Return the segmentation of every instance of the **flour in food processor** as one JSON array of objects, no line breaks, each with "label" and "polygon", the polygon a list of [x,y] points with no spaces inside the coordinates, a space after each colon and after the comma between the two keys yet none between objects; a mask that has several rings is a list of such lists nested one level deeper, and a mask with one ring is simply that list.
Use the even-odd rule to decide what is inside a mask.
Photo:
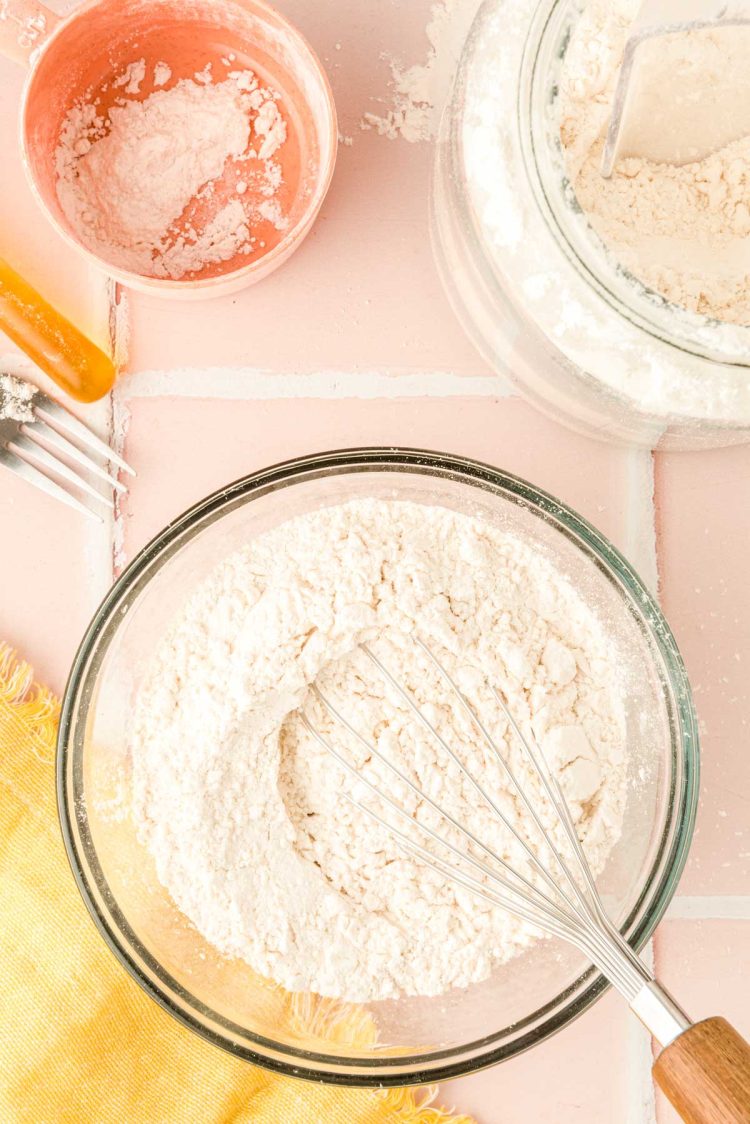
[{"label": "flour in food processor", "polygon": [[[363,735],[449,812],[522,868],[529,870],[517,844],[373,669],[359,648],[364,641],[411,690],[436,726],[496,794],[509,819],[533,847],[537,845],[527,814],[509,792],[499,767],[413,643],[416,632],[435,650],[499,735],[500,745],[523,777],[528,768],[484,677],[500,686],[519,721],[529,723],[560,778],[592,867],[600,872],[620,833],[625,801],[626,748],[616,654],[603,624],[548,560],[518,538],[480,519],[407,502],[359,500],[289,520],[221,563],[190,599],[159,646],[138,692],[130,745],[133,814],[161,881],[177,905],[212,945],[286,987],[359,1002],[408,995],[433,995],[480,981],[537,939],[523,922],[449,882],[401,849],[394,837],[347,801],[346,792],[369,803],[367,794],[312,737],[300,721],[299,708],[373,781],[383,784],[382,767],[337,727],[310,690],[315,682]],[[388,773],[388,790],[419,822],[430,823],[434,812]]]}]

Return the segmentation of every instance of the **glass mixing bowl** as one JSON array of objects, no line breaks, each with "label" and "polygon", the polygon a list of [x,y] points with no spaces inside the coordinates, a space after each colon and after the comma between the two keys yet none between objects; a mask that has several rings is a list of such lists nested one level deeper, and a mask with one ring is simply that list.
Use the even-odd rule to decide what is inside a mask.
[{"label": "glass mixing bowl", "polygon": [[581,212],[565,170],[558,121],[560,76],[573,27],[581,9],[581,0],[483,0],[464,47],[451,98],[444,113],[434,169],[431,211],[434,252],[450,299],[472,340],[488,361],[544,412],[590,435],[655,447],[678,449],[732,444],[750,439],[750,328],[719,322],[674,306],[629,275],[610,255]]},{"label": "glass mixing bowl", "polygon": [[219,560],[270,528],[298,514],[361,497],[398,498],[472,514],[511,532],[545,554],[604,621],[624,685],[629,756],[627,810],[622,834],[599,881],[612,915],[635,948],[645,943],[668,904],[685,860],[694,822],[698,765],[698,740],[688,681],[673,638],[654,600],[627,563],[597,531],[567,507],[524,482],[489,466],[447,455],[395,449],[364,449],[318,455],[282,464],[251,475],[204,500],[172,523],[140,552],[107,595],[81,644],[65,694],[58,746],[58,793],[61,822],[71,864],[86,904],[110,948],[145,990],[185,1025],[240,1057],[288,1074],[339,1083],[389,1086],[450,1078],[514,1056],[569,1023],[602,993],[606,982],[578,952],[554,940],[541,940],[478,985],[434,998],[378,1002],[366,1007],[377,1043],[354,1046],[342,1031],[347,1005],[318,1004],[313,996],[291,996],[241,963],[218,955],[181,915],[155,877],[153,864],[126,811],[128,721],[143,672],[175,615]]}]

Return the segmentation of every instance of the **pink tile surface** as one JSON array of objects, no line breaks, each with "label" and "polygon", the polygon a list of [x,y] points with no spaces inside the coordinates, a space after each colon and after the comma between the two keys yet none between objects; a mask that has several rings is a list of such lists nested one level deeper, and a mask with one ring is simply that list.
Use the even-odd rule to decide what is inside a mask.
[{"label": "pink tile surface", "polygon": [[615,995],[606,995],[592,1010],[554,1037],[517,1058],[494,1069],[446,1083],[441,1088],[441,1103],[474,1114],[478,1124],[577,1124],[582,1121],[600,1124],[624,1124],[629,1120],[647,1120],[646,1116],[629,1115],[643,1095],[642,1090],[632,1079],[627,1062],[632,1035],[638,1033],[624,1004]]},{"label": "pink tile surface", "polygon": [[284,0],[278,7],[299,25],[326,66],[335,96],[341,133],[353,143],[339,146],[338,162],[331,190],[311,235],[283,270],[260,285],[228,298],[188,306],[132,295],[132,367],[142,369],[223,364],[295,373],[333,369],[348,372],[381,368],[483,373],[488,371],[452,315],[432,263],[428,224],[428,196],[433,154],[430,145],[389,142],[359,126],[364,112],[383,113],[388,107],[389,56],[401,61],[426,57],[425,29],[431,0],[311,4],[305,0]]},{"label": "pink tile surface", "polygon": [[[139,369],[225,365],[295,373],[334,369],[348,372],[353,381],[358,371],[375,369],[451,371],[462,374],[490,373],[454,319],[431,262],[426,198],[432,151],[425,145],[390,144],[371,133],[358,133],[354,147],[340,146],[338,169],[316,226],[286,266],[262,283],[232,296],[197,304],[180,304],[132,294],[130,301],[132,316],[131,367]],[[351,235],[356,230],[356,251]]]},{"label": "pink tile surface", "polygon": [[[0,57],[0,227],[0,257],[4,258],[53,304],[70,317],[83,329],[103,343],[102,294],[105,280],[102,275],[95,276],[74,250],[65,245],[53,232],[44,214],[32,195],[25,177],[18,144],[20,103],[24,77],[22,68]],[[6,353],[7,341],[0,336],[0,357]]]},{"label": "pink tile surface", "polygon": [[84,630],[107,584],[96,571],[96,554],[103,544],[96,542],[102,532],[98,524],[91,524],[74,511],[30,488],[27,484],[3,469],[0,484],[0,640],[10,644],[34,665],[38,675],[56,691],[62,690],[73,657]]},{"label": "pink tile surface", "polygon": [[[93,530],[80,516],[40,494],[2,468],[0,478],[0,638],[17,647],[34,664],[38,672],[54,689],[61,690],[81,634],[106,586],[106,576],[96,572],[96,554],[110,535],[106,529]],[[51,302],[102,344],[108,342],[104,276],[94,276],[78,255],[55,236],[30,191],[25,178],[18,145],[19,108],[24,75],[22,68],[0,57],[0,254]],[[28,367],[7,339],[0,333],[0,369],[28,373]],[[91,412],[98,421],[102,409]],[[41,375],[37,381],[49,386]]]},{"label": "pink tile surface", "polygon": [[[367,444],[408,444],[472,455],[532,479],[580,509],[616,541],[628,539],[630,519],[628,485],[632,454],[584,440],[558,427],[517,399],[379,400],[199,401],[146,398],[130,401],[131,419],[125,449],[129,460],[139,472],[126,507],[126,550],[128,557],[182,509],[229,480],[278,460],[322,449]],[[622,1057],[627,1057],[633,1028],[625,1006],[610,996],[574,1026],[536,1050],[502,1067],[448,1084],[441,1089],[441,1102],[475,1114],[482,1124],[525,1124],[530,1118],[542,1124],[566,1124],[581,1120],[624,1119],[634,1080]],[[541,1088],[535,1076],[544,1070],[556,1076]],[[582,1063],[582,1056],[597,1058],[597,1065]],[[200,444],[201,457],[193,455]]]},{"label": "pink tile surface", "polygon": [[750,756],[748,750],[750,707],[750,595],[746,551],[750,536],[750,506],[747,501],[750,476],[750,449],[738,448],[691,456],[677,455],[659,457],[656,475],[657,520],[660,538],[659,558],[663,604],[687,663],[702,729],[702,796],[697,833],[680,891],[691,894],[750,894]]},{"label": "pink tile surface", "polygon": [[129,557],[169,520],[198,499],[229,481],[270,463],[311,452],[369,444],[402,444],[469,455],[528,477],[578,507],[618,543],[628,535],[629,498],[626,486],[632,456],[626,451],[586,441],[553,424],[517,399],[334,400],[236,401],[143,398],[130,402],[131,420],[124,452],[138,473],[125,506],[126,546]]},{"label": "pink tile surface", "polygon": [[[692,1018],[696,1020],[720,1014],[727,1018],[745,1038],[750,1039],[750,1010],[748,980],[750,969],[750,921],[702,920],[698,921],[667,921],[661,927],[655,943],[656,967],[664,983],[678,998]],[[658,1124],[677,1124],[679,1116],[660,1094],[658,1100]]]}]

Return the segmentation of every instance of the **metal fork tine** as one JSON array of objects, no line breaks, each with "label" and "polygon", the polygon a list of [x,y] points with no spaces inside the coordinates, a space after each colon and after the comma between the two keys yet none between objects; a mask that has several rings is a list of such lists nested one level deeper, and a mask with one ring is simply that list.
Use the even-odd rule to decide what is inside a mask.
[{"label": "metal fork tine", "polygon": [[37,404],[34,411],[39,414],[46,414],[70,434],[128,474],[135,475],[135,470],[105,442],[94,433],[79,419],[58,403],[39,390],[37,397]]},{"label": "metal fork tine", "polygon": [[[126,487],[68,439],[38,416],[33,428],[34,434],[41,433],[45,439],[62,454],[71,458],[80,464],[93,475],[105,481],[116,491],[123,493],[127,491]],[[23,431],[28,435],[32,430],[27,426]]]},{"label": "metal fork tine", "polygon": [[102,517],[49,477],[40,469],[28,463],[21,457],[4,447],[0,446],[0,463],[12,470],[28,482],[46,493],[94,519],[101,522]]},{"label": "metal fork tine", "polygon": [[41,444],[36,440],[33,429],[22,433],[13,439],[9,448],[22,451],[56,475],[60,476],[110,509],[115,508],[112,500],[98,491],[91,484],[61,461],[56,458]]}]

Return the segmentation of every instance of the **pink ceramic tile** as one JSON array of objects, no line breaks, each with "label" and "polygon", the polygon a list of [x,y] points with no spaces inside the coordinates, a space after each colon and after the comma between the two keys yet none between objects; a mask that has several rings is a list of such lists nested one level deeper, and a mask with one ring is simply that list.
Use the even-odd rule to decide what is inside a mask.
[{"label": "pink ceramic tile", "polygon": [[447,371],[474,374],[488,371],[452,314],[432,264],[426,198],[432,153],[428,146],[393,143],[372,133],[358,133],[353,148],[341,147],[333,185],[315,227],[301,248],[279,271],[257,285],[231,296],[194,305],[131,294],[132,338],[130,370],[190,366],[238,366],[293,373],[326,370],[358,371],[375,369]]},{"label": "pink ceramic tile", "polygon": [[[629,538],[632,515],[628,494],[632,467],[631,454],[587,441],[555,426],[517,399],[466,399],[243,401],[140,399],[130,401],[131,418],[126,447],[128,456],[139,472],[126,513],[125,538],[128,556],[171,517],[211,490],[259,466],[302,453],[361,444],[408,444],[469,454],[518,472],[570,501],[621,543]],[[640,1095],[641,1085],[630,1061],[634,1030],[626,1009],[613,997],[608,997],[589,1014],[553,1040],[510,1064],[443,1086],[440,1101],[474,1113],[482,1124],[499,1124],[625,1120],[628,1100]]]},{"label": "pink ceramic tile", "polygon": [[660,456],[657,463],[656,488],[662,601],[688,666],[702,729],[702,799],[697,830],[689,865],[680,887],[682,894],[737,894],[750,892],[750,825],[747,817],[750,794],[750,756],[746,750],[750,731],[750,692],[748,674],[750,663],[750,585],[748,581],[746,548],[750,538],[750,506],[747,499],[750,476],[750,448],[739,448],[689,455]]},{"label": "pink ceramic tile", "polygon": [[391,77],[391,61],[402,67],[425,60],[429,47],[426,26],[432,12],[433,0],[361,0],[356,4],[332,2],[312,6],[308,0],[279,0],[278,6],[303,32],[323,62],[333,89],[342,133],[357,141],[363,114],[368,111],[382,115],[390,106],[389,82]]},{"label": "pink ceramic tile", "polygon": [[109,553],[109,533],[103,524],[94,523],[59,502],[40,493],[5,469],[0,469],[0,640],[10,644],[33,665],[39,678],[58,692],[64,686],[70,664],[88,621],[106,589],[107,581],[101,559],[106,564]]},{"label": "pink ceramic tile", "polygon": [[598,1004],[565,1030],[519,1057],[487,1071],[444,1084],[440,1090],[440,1102],[475,1115],[478,1124],[623,1124],[628,1121],[646,1124],[649,1118],[644,1104],[642,1114],[637,1111],[643,1096],[643,1085],[629,1063],[634,1034],[639,1034],[626,1007],[618,997],[608,993]]},{"label": "pink ceramic tile", "polygon": [[[750,1010],[747,981],[750,974],[750,921],[675,921],[663,923],[658,931],[655,944],[657,970],[662,981],[670,988],[692,1017],[697,1020],[715,1015],[725,1016],[744,1037],[750,1039]],[[659,1124],[678,1124],[678,1116],[660,1096],[658,1118]]]},{"label": "pink ceramic tile", "polygon": [[[21,481],[4,468],[0,468],[0,641],[9,642],[36,667],[37,674],[58,691],[64,685],[70,662],[88,620],[106,586],[106,573],[98,565],[98,555],[108,553],[109,532],[101,525],[89,525],[85,519]],[[0,253],[50,300],[100,342],[105,342],[106,317],[102,316],[102,279],[93,279],[77,256],[54,233],[33,199],[25,180],[18,150],[18,111],[23,75],[22,69],[0,58],[0,177]],[[48,382],[25,362],[0,332],[0,369],[27,373],[48,388]],[[89,413],[99,417],[99,409]]]},{"label": "pink ceramic tile", "polygon": [[232,401],[146,398],[130,401],[131,419],[125,454],[138,472],[126,510],[126,545],[129,556],[177,513],[211,491],[255,469],[296,455],[365,444],[408,445],[471,455],[520,474],[570,502],[621,544],[630,535],[630,502],[627,489],[631,457],[625,452],[586,440],[556,426],[517,399],[449,399]]},{"label": "pink ceramic tile", "polygon": [[[312,235],[284,269],[257,287],[223,300],[185,306],[132,296],[132,369],[237,366],[287,374],[342,370],[342,390],[364,370],[398,375],[413,370],[482,376],[488,370],[464,337],[445,300],[430,257],[427,196],[433,153],[431,146],[392,142],[358,128],[363,111],[387,111],[388,55],[407,65],[426,56],[425,22],[432,0],[370,0],[353,3],[279,0],[279,7],[305,31],[329,70],[344,136],[332,190]],[[613,538],[638,565],[650,563],[649,457],[592,443],[555,426],[516,399],[433,399],[214,401],[208,377],[205,399],[132,399],[127,451],[139,472],[124,510],[124,546],[130,556],[171,517],[221,484],[274,461],[324,448],[401,443],[464,453],[520,473],[568,501]],[[705,728],[703,812],[691,863],[681,890],[699,895],[748,893],[750,842],[745,808],[750,782],[745,746],[749,713],[745,666],[750,632],[750,604],[743,550],[750,528],[747,500],[750,449],[660,459],[656,473],[663,601],[688,662]],[[78,640],[112,573],[109,530],[91,525],[0,470],[0,637],[16,644],[55,688],[61,687]],[[609,996],[565,1032],[510,1064],[443,1086],[441,1101],[474,1114],[484,1124],[651,1124],[648,1087],[638,1060],[643,1043],[633,1019],[615,996]],[[49,229],[26,185],[17,153],[16,128],[22,73],[0,59],[1,252],[83,327],[102,339],[102,284]],[[656,941],[660,974],[696,1016],[721,1010],[750,1034],[739,979],[748,973],[750,922],[666,922]],[[675,1119],[662,1111],[659,1124]]]}]

